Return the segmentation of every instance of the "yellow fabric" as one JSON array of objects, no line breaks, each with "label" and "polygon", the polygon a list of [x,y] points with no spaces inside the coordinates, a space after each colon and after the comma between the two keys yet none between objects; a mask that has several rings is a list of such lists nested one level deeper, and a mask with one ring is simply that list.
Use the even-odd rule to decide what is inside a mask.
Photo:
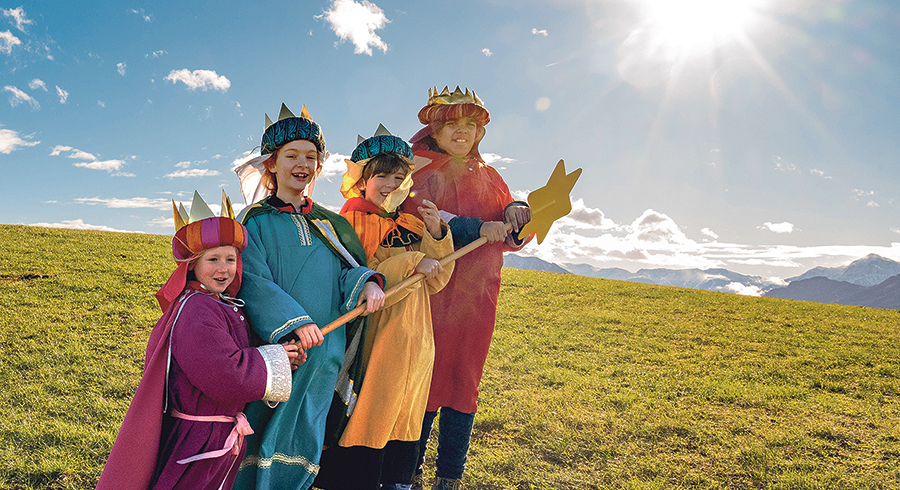
[{"label": "yellow fabric", "polygon": [[[443,272],[433,279],[421,281],[390,298],[383,309],[372,313],[364,345],[365,378],[356,406],[339,444],[343,446],[364,446],[378,449],[384,447],[389,440],[414,441],[419,439],[430,386],[434,357],[434,349],[430,302],[430,295],[440,291],[450,279],[453,269],[453,263],[444,266]],[[415,268],[424,256],[437,260],[453,252],[452,238],[445,224],[446,236],[438,241],[426,232],[421,242],[408,248],[387,248],[379,246],[368,266],[386,276],[386,290],[415,273]]]}]

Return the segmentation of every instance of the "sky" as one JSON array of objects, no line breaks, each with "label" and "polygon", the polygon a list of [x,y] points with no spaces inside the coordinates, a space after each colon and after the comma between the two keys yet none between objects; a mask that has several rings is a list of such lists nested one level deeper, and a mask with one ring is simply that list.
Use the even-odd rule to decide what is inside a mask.
[{"label": "sky", "polygon": [[838,267],[871,253],[900,261],[900,100],[895,81],[900,77],[900,4],[892,0],[463,0],[451,3],[341,0],[307,1],[125,2],[119,1],[50,2],[22,0],[0,6],[0,151],[2,223],[164,234],[174,233],[171,200],[189,205],[194,189],[214,205],[224,189],[239,209],[244,204],[233,166],[258,152],[266,113],[275,120],[282,102],[297,114],[304,104],[322,128],[330,155],[312,198],[335,211],[343,204],[339,180],[359,135],[372,136],[379,123],[408,140],[422,126],[415,117],[433,86],[475,90],[492,116],[480,149],[519,199],[545,184],[556,162],[584,170],[571,195],[574,210],[556,223],[542,244],[532,243],[519,253],[558,263],[586,263],[598,268],[721,268],[780,281],[817,266]]}]

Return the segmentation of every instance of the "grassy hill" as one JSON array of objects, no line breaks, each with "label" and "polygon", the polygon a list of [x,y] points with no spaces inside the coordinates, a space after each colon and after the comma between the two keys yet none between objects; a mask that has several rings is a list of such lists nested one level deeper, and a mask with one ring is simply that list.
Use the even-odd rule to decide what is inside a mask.
[{"label": "grassy hill", "polygon": [[[900,488],[900,312],[750,297],[505,268],[495,338],[486,368],[466,479],[467,488],[475,489],[864,488]],[[140,376],[146,338],[160,313],[152,295],[172,271],[169,237],[0,225],[0,489],[93,489]]]}]

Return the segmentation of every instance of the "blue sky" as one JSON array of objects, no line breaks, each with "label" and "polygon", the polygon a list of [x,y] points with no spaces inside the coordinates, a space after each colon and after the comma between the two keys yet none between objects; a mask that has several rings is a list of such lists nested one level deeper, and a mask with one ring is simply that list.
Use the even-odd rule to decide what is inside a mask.
[{"label": "blue sky", "polygon": [[343,203],[338,191],[343,158],[354,150],[357,134],[371,135],[379,123],[407,139],[421,127],[416,118],[431,86],[469,87],[483,99],[492,117],[481,149],[519,196],[544,184],[557,160],[585,169],[573,192],[573,213],[558,222],[542,245],[530,245],[522,252],[556,262],[588,263],[597,267],[650,268],[722,267],[744,273],[787,279],[817,265],[836,267],[872,252],[900,261],[900,123],[900,98],[892,81],[900,78],[900,5],[890,1],[830,0],[602,0],[413,2],[332,0],[295,2],[19,2],[0,6],[0,153],[2,222],[171,234],[170,198],[188,203],[194,189],[215,203],[222,188],[240,204],[239,182],[230,168],[258,146],[266,113],[275,118],[282,101],[297,113],[304,103],[323,129],[331,156],[313,198],[335,210]]}]

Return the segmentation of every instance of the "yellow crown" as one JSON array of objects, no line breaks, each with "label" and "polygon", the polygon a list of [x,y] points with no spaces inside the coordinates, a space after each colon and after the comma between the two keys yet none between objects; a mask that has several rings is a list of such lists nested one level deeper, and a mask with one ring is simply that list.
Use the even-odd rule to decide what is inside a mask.
[{"label": "yellow crown", "polygon": [[437,87],[428,90],[429,95],[427,105],[471,104],[483,107],[483,103],[480,98],[476,95],[474,91],[470,92],[467,87],[464,92],[457,86],[453,92],[449,91],[449,87],[447,86],[439,93]]}]

